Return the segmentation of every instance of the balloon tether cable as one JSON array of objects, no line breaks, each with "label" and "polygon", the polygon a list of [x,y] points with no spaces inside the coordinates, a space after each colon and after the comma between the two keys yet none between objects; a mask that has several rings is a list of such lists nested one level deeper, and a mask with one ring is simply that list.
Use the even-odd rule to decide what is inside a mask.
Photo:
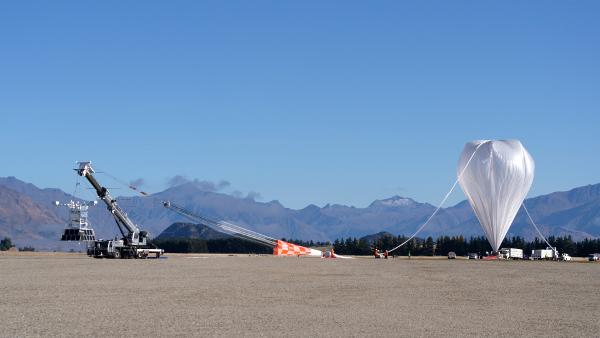
[{"label": "balloon tether cable", "polygon": [[523,201],[522,205],[527,215],[530,222],[538,233],[548,246],[548,247],[552,248],[553,252],[555,251],[554,247],[551,245],[542,233],[536,224],[533,220]]},{"label": "balloon tether cable", "polygon": [[486,141],[479,144],[473,152],[470,157],[466,164],[458,176],[456,180],[439,205],[436,209],[422,225],[418,228],[414,234],[413,234],[406,240],[397,246],[390,250],[388,250],[388,254],[392,252],[403,246],[410,241],[419,233],[425,228],[433,218],[441,209],[459,182],[467,168],[471,162],[479,148],[484,144],[488,143],[490,141]]}]

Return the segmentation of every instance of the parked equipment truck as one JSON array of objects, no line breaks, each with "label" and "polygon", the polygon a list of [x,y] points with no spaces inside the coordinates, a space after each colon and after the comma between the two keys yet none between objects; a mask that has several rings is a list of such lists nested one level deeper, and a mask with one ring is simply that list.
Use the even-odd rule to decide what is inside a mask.
[{"label": "parked equipment truck", "polygon": [[534,260],[543,260],[541,259],[550,260],[555,260],[559,258],[559,254],[557,250],[554,248],[548,247],[545,249],[540,249],[532,250],[531,259]]},{"label": "parked equipment truck", "polygon": [[519,259],[523,259],[523,251],[522,249],[514,248],[501,248],[499,252],[499,258],[509,260],[507,259],[512,259],[514,260]]},{"label": "parked equipment truck", "polygon": [[137,225],[130,220],[127,215],[118,205],[116,201],[110,194],[107,188],[100,185],[93,175],[94,171],[91,166],[91,162],[79,162],[79,168],[75,169],[78,175],[86,178],[95,190],[99,198],[107,205],[108,211],[112,214],[123,237],[121,239],[107,240],[96,240],[88,250],[88,255],[97,258],[146,258],[150,255],[158,258],[165,252],[162,250],[153,246],[148,243],[148,233],[139,229]]}]

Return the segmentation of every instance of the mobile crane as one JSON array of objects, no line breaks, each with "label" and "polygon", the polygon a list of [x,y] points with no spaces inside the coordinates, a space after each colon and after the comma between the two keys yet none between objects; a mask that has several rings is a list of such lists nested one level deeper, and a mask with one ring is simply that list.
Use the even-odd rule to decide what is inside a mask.
[{"label": "mobile crane", "polygon": [[88,250],[88,255],[97,258],[146,258],[150,255],[154,255],[158,259],[165,251],[148,244],[148,233],[139,229],[137,225],[130,220],[127,215],[118,205],[116,201],[110,194],[107,188],[100,185],[93,175],[95,171],[91,166],[91,162],[86,162],[79,162],[79,168],[75,169],[78,175],[86,178],[95,190],[99,198],[106,204],[108,209],[113,216],[122,236],[122,239],[106,240],[95,240]]}]

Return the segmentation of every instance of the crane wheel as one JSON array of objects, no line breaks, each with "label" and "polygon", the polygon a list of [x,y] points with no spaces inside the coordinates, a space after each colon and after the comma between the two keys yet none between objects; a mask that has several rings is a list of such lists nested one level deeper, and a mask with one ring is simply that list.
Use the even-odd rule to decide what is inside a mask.
[{"label": "crane wheel", "polygon": [[113,258],[117,259],[121,258],[121,255],[119,251],[118,250],[115,250],[114,254],[113,252]]}]

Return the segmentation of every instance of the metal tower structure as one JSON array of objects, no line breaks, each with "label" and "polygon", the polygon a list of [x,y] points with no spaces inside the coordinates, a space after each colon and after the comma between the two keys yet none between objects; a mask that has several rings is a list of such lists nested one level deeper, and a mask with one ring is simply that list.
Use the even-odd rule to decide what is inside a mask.
[{"label": "metal tower structure", "polygon": [[58,201],[53,202],[57,206],[66,206],[69,210],[69,222],[65,228],[61,237],[61,241],[83,241],[88,242],[96,240],[95,233],[93,229],[89,226],[88,217],[88,210],[90,206],[95,206],[98,201],[87,201],[89,202],[75,201],[72,200],[67,203],[62,203]]}]

